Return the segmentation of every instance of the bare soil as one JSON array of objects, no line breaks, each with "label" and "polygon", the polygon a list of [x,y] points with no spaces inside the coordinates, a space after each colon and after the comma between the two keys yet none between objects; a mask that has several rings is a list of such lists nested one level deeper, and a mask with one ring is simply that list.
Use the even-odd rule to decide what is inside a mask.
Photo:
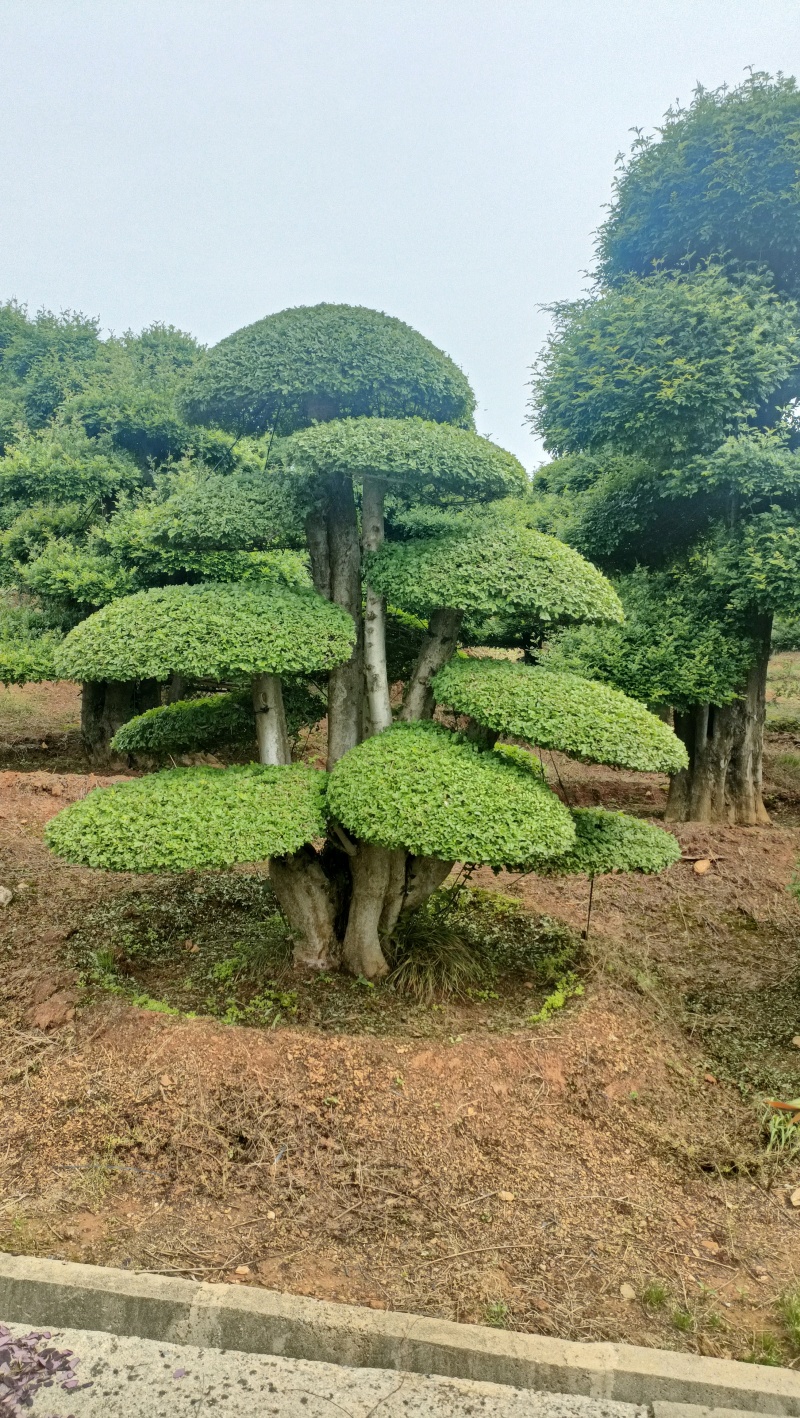
[{"label": "bare soil", "polygon": [[[779,1298],[800,1281],[800,1210],[791,1205],[800,1169],[789,1153],[764,1150],[764,1099],[800,1095],[800,969],[796,951],[800,906],[787,890],[800,849],[798,782],[787,769],[783,788],[769,783],[776,824],[770,829],[680,827],[684,860],[658,879],[610,877],[597,882],[581,974],[585,992],[542,1024],[528,1024],[522,1001],[541,998],[521,979],[496,997],[409,1006],[390,992],[333,980],[334,1006],[312,1008],[311,986],[298,987],[301,1009],[274,1013],[267,1028],[162,1013],[152,1006],[170,971],[158,959],[144,970],[148,1008],[79,975],[74,943],[94,934],[101,954],[124,913],[171,901],[175,881],[108,875],[63,865],[42,844],[42,826],[64,803],[111,779],[42,769],[0,771],[0,881],[15,893],[0,917],[0,1248],[220,1280],[583,1339],[613,1339],[789,1363],[797,1353],[779,1315]],[[559,758],[548,766],[569,800],[619,806],[657,819],[663,809],[665,780],[579,768]],[[583,879],[544,880],[482,873],[474,880],[582,931],[589,887]],[[0,736],[67,733],[68,693],[38,687],[22,729],[0,718]],[[171,947],[184,972],[228,929],[222,912],[208,918],[201,948],[177,929]],[[235,895],[259,872],[216,874]],[[794,749],[782,740],[770,746],[770,762]]]}]

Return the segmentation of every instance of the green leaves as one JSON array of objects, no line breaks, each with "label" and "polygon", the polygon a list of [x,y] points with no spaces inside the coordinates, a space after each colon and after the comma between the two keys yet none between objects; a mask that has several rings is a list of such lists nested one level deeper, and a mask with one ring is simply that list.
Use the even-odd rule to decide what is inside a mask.
[{"label": "green leaves", "polygon": [[636,699],[684,710],[697,703],[725,704],[734,699],[757,652],[741,618],[726,605],[727,596],[714,586],[711,574],[715,564],[698,555],[662,573],[641,568],[616,582],[627,616],[622,626],[580,626],[564,629],[547,645],[541,662],[547,670],[568,671],[589,679],[606,681]]},{"label": "green leaves", "polygon": [[524,491],[529,481],[523,467],[513,455],[469,430],[417,418],[371,418],[339,420],[317,424],[293,435],[282,448],[281,455],[285,467],[317,475],[343,474],[361,482],[368,475],[385,480],[390,490],[411,491],[421,497],[427,489],[436,496],[446,492],[468,495],[482,501]]},{"label": "green leaves", "polygon": [[654,825],[620,812],[613,812],[599,808],[573,810],[572,814],[576,833],[574,845],[563,856],[550,859],[537,868],[538,875],[582,874],[594,876],[617,871],[657,874],[681,858],[680,845],[672,834]]},{"label": "green leaves", "polygon": [[800,96],[793,78],[755,72],[736,88],[698,89],[689,107],[671,109],[653,139],[638,139],[619,177],[610,214],[600,233],[601,272],[611,282],[631,271],[646,275],[658,261],[671,266],[700,261],[714,254],[743,264],[766,263],[778,287],[800,297],[800,246],[797,239],[800,210],[798,175],[800,168]]},{"label": "green leaves", "polygon": [[280,311],[230,335],[211,350],[188,382],[185,398],[186,413],[193,422],[219,425],[239,433],[273,430],[283,435],[317,421],[366,416],[392,418],[417,417],[471,427],[475,399],[466,377],[447,355],[402,321],[364,307],[322,304]]},{"label": "green leaves", "polygon": [[175,769],[97,790],[67,808],[48,823],[44,837],[52,850],[68,861],[111,871],[174,871],[226,866],[292,853],[325,833],[324,774],[300,764],[285,768],[254,765],[224,769],[202,768]]},{"label": "green leaves", "polygon": [[643,279],[631,277],[617,288],[591,299],[555,308],[556,328],[538,364],[533,383],[535,405],[534,426],[554,452],[595,451],[608,444],[622,451],[666,462],[711,451],[727,437],[741,433],[753,421],[755,414],[798,363],[800,344],[796,307],[779,301],[766,279],[752,274],[729,278],[720,268],[711,267],[687,274],[662,271]]},{"label": "green leaves", "polygon": [[72,630],[63,643],[57,664],[62,677],[80,680],[128,680],[148,678],[166,681],[173,672],[220,681],[255,673],[298,674],[327,669],[350,658],[356,630],[349,614],[312,591],[251,582],[207,583],[197,585],[169,586],[139,593],[104,607]]},{"label": "green leaves", "polygon": [[478,723],[500,733],[521,738],[538,747],[556,749],[581,759],[644,771],[676,772],[687,764],[685,748],[669,726],[617,690],[569,674],[553,673],[517,662],[455,658],[432,681],[437,701],[475,719]]},{"label": "green leaves", "polygon": [[[251,691],[218,694],[179,701],[148,710],[124,723],[113,738],[111,747],[115,753],[138,753],[156,756],[188,753],[232,745],[255,744],[255,726]],[[282,687],[288,733],[293,737],[302,725],[314,724],[324,715],[326,707],[325,695],[312,693],[305,683],[287,681]]]},{"label": "green leaves", "polygon": [[623,614],[616,593],[602,574],[570,547],[552,537],[500,518],[488,517],[484,519],[464,518],[461,526],[447,535],[385,544],[378,553],[368,559],[367,572],[372,586],[392,603],[423,618],[443,607],[490,615],[499,609],[506,615],[524,615],[534,621],[620,620]]},{"label": "green leaves", "polygon": [[417,855],[500,866],[515,865],[566,851],[574,840],[570,813],[540,778],[492,753],[485,753],[447,730],[430,723],[397,724],[351,750],[336,765],[330,777],[328,801],[330,813],[360,839],[391,849],[403,848]]}]

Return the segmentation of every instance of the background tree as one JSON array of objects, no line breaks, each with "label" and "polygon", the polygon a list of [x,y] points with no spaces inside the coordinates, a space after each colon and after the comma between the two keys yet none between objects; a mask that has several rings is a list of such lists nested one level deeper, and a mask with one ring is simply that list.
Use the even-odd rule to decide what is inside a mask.
[{"label": "background tree", "polygon": [[[177,391],[200,354],[196,341],[170,327],[155,325],[139,334],[101,340],[96,323],[70,314],[58,318],[44,312],[32,320],[17,306],[0,309],[0,579],[5,589],[0,629],[0,667],[6,682],[54,677],[53,652],[61,636],[82,618],[113,599],[139,589],[206,578],[232,580],[263,575],[292,584],[309,584],[302,559],[287,549],[297,519],[295,506],[279,505],[262,473],[268,449],[255,441],[191,426],[177,404]],[[161,702],[162,687],[154,681],[120,681],[85,680],[82,698],[83,741],[94,757],[106,757],[114,731],[133,714]],[[187,685],[176,674],[168,691],[174,699],[185,692]]]},{"label": "background tree", "polygon": [[[526,476],[515,458],[472,431],[472,390],[453,362],[401,322],[358,308],[324,306],[280,313],[231,336],[206,355],[186,389],[184,405],[192,417],[219,420],[237,437],[268,438],[263,485],[303,516],[314,591],[206,583],[135,594],[98,611],[69,633],[59,654],[62,669],[73,674],[161,677],[174,670],[219,679],[324,666],[318,634],[327,625],[331,648],[327,691],[328,777],[288,763],[282,748],[270,766],[220,771],[175,770],[95,793],[58,816],[49,829],[49,842],[71,860],[117,869],[179,868],[269,857],[271,879],[296,938],[296,961],[319,968],[339,964],[372,980],[387,973],[384,947],[401,915],[423,904],[456,862],[529,866],[568,855],[577,842],[574,817],[549,787],[534,760],[492,748],[498,734],[515,734],[584,756],[669,771],[685,763],[685,753],[669,727],[620,693],[524,665],[504,667],[501,681],[490,664],[467,667],[485,686],[461,704],[459,675],[447,677],[465,616],[509,615],[537,625],[620,619],[620,601],[605,578],[575,551],[514,517],[506,500],[525,491]],[[401,702],[392,703],[386,605],[405,628],[422,629]],[[639,860],[628,836],[620,865],[651,870],[677,855],[675,840],[653,828]],[[437,699],[463,717],[463,734],[431,721]],[[603,864],[613,859],[613,833],[598,832]],[[167,706],[146,716],[148,726],[171,715]]]},{"label": "background tree", "polygon": [[[539,517],[612,573],[626,575],[640,567],[638,579],[620,584],[631,614],[625,631],[612,633],[605,657],[596,636],[581,640],[595,668],[651,703],[671,704],[691,762],[671,783],[668,816],[751,823],[768,821],[760,791],[765,682],[773,615],[796,616],[797,442],[793,401],[800,376],[797,309],[792,298],[800,280],[797,222],[800,217],[800,97],[792,80],[755,74],[737,90],[698,91],[690,108],[670,111],[657,140],[639,139],[617,179],[614,202],[600,236],[600,283],[591,299],[555,308],[555,329],[534,376],[534,420],[549,449],[561,457],[537,479]],[[648,636],[652,653],[627,654]],[[686,643],[689,623],[700,637]]]}]

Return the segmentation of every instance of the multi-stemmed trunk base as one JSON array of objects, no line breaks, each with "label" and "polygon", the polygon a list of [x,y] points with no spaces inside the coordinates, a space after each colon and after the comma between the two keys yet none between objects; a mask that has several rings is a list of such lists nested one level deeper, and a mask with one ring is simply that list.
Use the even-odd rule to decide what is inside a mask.
[{"label": "multi-stemmed trunk base", "polygon": [[686,746],[690,765],[672,778],[665,817],[670,821],[692,821],[726,823],[733,825],[768,825],[770,820],[762,800],[762,763],[766,681],[771,626],[766,622],[760,626],[761,650],[738,699],[726,706],[697,705],[685,713],[675,715],[675,730]]},{"label": "multi-stemmed trunk base", "polygon": [[349,883],[341,870],[335,877],[326,873],[320,857],[310,849],[270,862],[270,874],[275,894],[295,936],[294,960],[297,967],[318,970],[345,967],[350,973],[373,981],[384,977],[390,968],[384,949],[402,913],[416,909],[445,881],[454,863],[430,857],[416,857],[401,851],[391,851],[365,843],[348,843]]}]

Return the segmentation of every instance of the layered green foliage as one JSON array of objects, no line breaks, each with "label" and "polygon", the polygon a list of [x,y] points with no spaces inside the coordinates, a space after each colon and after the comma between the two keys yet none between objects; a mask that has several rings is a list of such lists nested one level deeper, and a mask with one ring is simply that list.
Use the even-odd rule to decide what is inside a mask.
[{"label": "layered green foliage", "polygon": [[266,767],[256,764],[225,769],[202,767],[170,770],[94,791],[64,810],[47,825],[45,836],[50,848],[68,861],[106,870],[127,871],[178,871],[225,866],[293,853],[325,833],[325,775],[306,766]]},{"label": "layered green foliage", "polygon": [[600,808],[574,809],[575,842],[566,854],[543,863],[537,870],[543,875],[562,875],[579,874],[594,876],[617,871],[654,874],[662,871],[681,858],[681,847],[672,834],[652,824],[621,812],[613,812]]},{"label": "layered green foliage", "polygon": [[507,616],[519,615],[539,622],[621,620],[622,612],[616,592],[602,574],[571,548],[556,539],[504,519],[488,517],[481,520],[466,518],[448,535],[386,544],[368,560],[368,575],[372,586],[401,608],[426,618],[436,609],[445,607],[490,616],[500,605]]},{"label": "layered green foliage", "polygon": [[686,266],[716,254],[742,264],[767,264],[780,288],[795,297],[800,296],[800,246],[796,237],[800,218],[800,96],[794,79],[754,72],[739,87],[708,90],[699,87],[690,106],[671,109],[653,138],[640,137],[618,177],[610,214],[600,233],[600,268],[606,280],[615,281],[629,272],[647,275],[657,263]]},{"label": "layered green foliage", "polygon": [[[111,743],[111,748],[118,753],[146,754],[156,757],[251,744],[256,740],[251,691],[240,691],[235,693],[224,693],[183,700],[151,709],[129,720],[118,730]],[[314,692],[304,683],[287,681],[282,687],[288,734],[294,738],[302,727],[316,723],[325,714],[326,704],[323,691]]]},{"label": "layered green foliage", "polygon": [[569,812],[541,779],[492,753],[484,753],[460,737],[432,723],[397,724],[351,750],[335,765],[329,782],[328,803],[331,814],[360,839],[391,849],[405,849],[417,855],[499,866],[512,865],[565,852],[572,843],[574,831]]},{"label": "layered green foliage", "polygon": [[210,583],[155,588],[112,603],[80,623],[67,636],[59,652],[58,666],[61,677],[80,680],[168,679],[173,672],[220,681],[257,673],[302,674],[330,668],[350,658],[355,636],[354,622],[344,610],[311,591],[255,582]]},{"label": "layered green foliage", "polygon": [[475,400],[467,379],[450,358],[404,322],[364,307],[324,304],[285,310],[267,317],[226,337],[209,352],[188,383],[183,406],[192,423],[216,424],[239,433],[259,433],[270,429],[285,434],[316,421],[367,416],[388,418],[417,417],[471,427]]},{"label": "layered green foliage", "polygon": [[304,547],[303,523],[308,509],[304,486],[299,479],[288,480],[271,474],[214,474],[190,467],[184,476],[162,473],[152,493],[132,504],[122,506],[102,531],[102,545],[108,554],[143,575],[154,577],[182,569],[210,555]]},{"label": "layered green foliage", "polygon": [[646,710],[644,705],[607,686],[564,673],[549,672],[517,661],[455,658],[432,681],[436,701],[472,718],[480,724],[502,734],[521,738],[538,747],[555,749],[580,759],[643,771],[674,773],[687,765],[686,749],[668,725]]},{"label": "layered green foliage", "polygon": [[779,301],[766,277],[748,275],[729,276],[716,266],[686,274],[664,271],[645,278],[631,277],[616,288],[589,300],[554,307],[555,329],[537,365],[533,385],[537,408],[532,422],[550,450],[560,453],[601,449],[606,445],[669,465],[670,461],[713,451],[724,439],[742,432],[796,365],[800,352],[796,307]]},{"label": "layered green foliage", "polygon": [[575,626],[561,631],[546,647],[542,662],[548,670],[565,671],[612,684],[635,699],[685,710],[696,703],[725,704],[733,701],[754,657],[755,649],[741,624],[703,574],[685,564],[666,572],[647,572],[643,567],[616,582],[627,616],[620,626]]},{"label": "layered green foliage", "polygon": [[513,455],[470,430],[416,418],[396,419],[372,418],[339,420],[314,425],[293,435],[285,444],[282,456],[287,467],[318,475],[342,474],[360,481],[367,477],[383,479],[391,490],[413,491],[416,497],[439,496],[444,492],[466,494],[480,502],[524,491],[528,481],[524,468]]}]

